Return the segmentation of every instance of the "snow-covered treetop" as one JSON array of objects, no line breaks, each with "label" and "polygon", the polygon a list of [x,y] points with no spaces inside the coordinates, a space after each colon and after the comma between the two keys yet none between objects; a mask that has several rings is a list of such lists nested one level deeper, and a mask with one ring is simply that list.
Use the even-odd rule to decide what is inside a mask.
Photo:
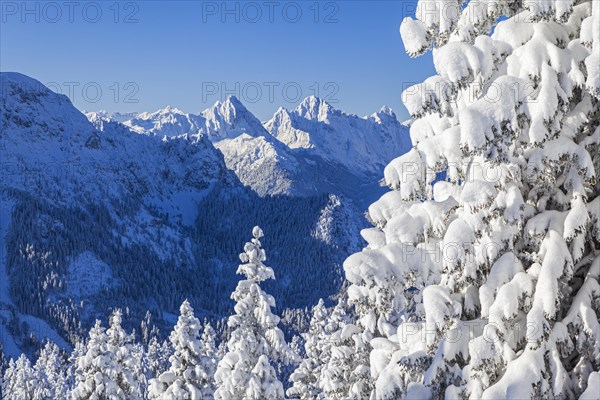
[{"label": "snow-covered treetop", "polygon": [[200,357],[200,346],[201,348],[200,335],[201,323],[194,315],[194,310],[187,299],[180,305],[180,314],[178,321],[170,335],[169,339],[176,353],[171,360],[173,369],[181,368],[185,369],[188,364],[192,363]]},{"label": "snow-covered treetop", "polygon": [[252,230],[253,238],[250,242],[247,242],[244,247],[244,252],[240,254],[240,260],[244,263],[239,266],[237,273],[245,275],[247,279],[256,282],[260,282],[269,279],[274,279],[274,274],[273,269],[265,265],[263,261],[266,261],[266,254],[259,239],[264,236],[262,229],[256,225]]},{"label": "snow-covered treetop", "polygon": [[407,53],[412,56],[417,56],[434,47],[440,47],[450,42],[472,42],[480,35],[489,35],[500,16],[507,16],[511,17],[519,14],[519,19],[523,22],[533,22],[543,20],[551,20],[561,23],[567,22],[572,15],[574,7],[578,2],[573,0],[419,0],[416,9],[415,18],[406,17],[402,23],[400,31]]},{"label": "snow-covered treetop", "polygon": [[119,308],[113,312],[110,318],[110,326],[106,332],[108,336],[110,344],[116,346],[120,346],[132,339],[131,336],[126,333],[122,327],[122,312]]}]

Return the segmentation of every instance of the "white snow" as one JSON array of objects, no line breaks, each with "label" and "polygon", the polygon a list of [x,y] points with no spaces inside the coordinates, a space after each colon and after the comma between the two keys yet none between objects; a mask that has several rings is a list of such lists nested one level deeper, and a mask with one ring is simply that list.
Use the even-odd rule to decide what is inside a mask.
[{"label": "white snow", "polygon": [[113,276],[111,267],[107,264],[99,259],[91,252],[84,252],[71,262],[68,267],[67,280],[67,294],[76,299],[87,298],[91,295],[96,294],[104,289],[108,289],[119,284],[117,280]]}]

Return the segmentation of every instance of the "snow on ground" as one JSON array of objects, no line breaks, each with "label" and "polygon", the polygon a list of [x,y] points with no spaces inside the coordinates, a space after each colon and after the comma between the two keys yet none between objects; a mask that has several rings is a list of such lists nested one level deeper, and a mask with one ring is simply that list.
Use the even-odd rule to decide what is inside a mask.
[{"label": "snow on ground", "polygon": [[63,349],[68,351],[72,351],[72,347],[57,331],[52,328],[42,319],[33,316],[27,315],[19,314],[19,316],[21,323],[25,322],[29,327],[29,331],[33,333],[41,342],[45,341],[47,339],[53,342]]},{"label": "snow on ground", "polygon": [[118,281],[113,276],[112,270],[110,266],[96,257],[96,255],[90,252],[83,252],[68,266],[67,281],[67,294],[75,298],[84,298],[99,292],[104,288],[112,287],[118,285]]}]

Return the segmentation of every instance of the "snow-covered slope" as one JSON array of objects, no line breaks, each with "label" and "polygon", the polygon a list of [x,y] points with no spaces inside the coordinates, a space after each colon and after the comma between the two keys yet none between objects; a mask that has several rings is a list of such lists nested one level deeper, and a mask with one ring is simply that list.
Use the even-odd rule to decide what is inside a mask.
[{"label": "snow-covered slope", "polygon": [[113,121],[118,122],[124,122],[132,119],[137,117],[138,113],[134,112],[130,112],[122,113],[119,112],[111,113],[105,110],[101,110],[96,112],[91,112],[83,111],[83,112],[89,120],[96,119],[100,119]]},{"label": "snow-covered slope", "polygon": [[[171,192],[208,188],[218,181],[223,181],[227,172],[219,153],[208,140],[197,140],[193,145],[184,139],[171,141],[165,144],[153,139],[134,134],[117,123],[104,121],[103,131],[99,131],[87,118],[72,105],[66,96],[54,93],[35,80],[16,73],[2,73],[1,138],[3,162],[11,164],[13,172],[3,176],[2,186],[27,191],[33,194],[43,194],[47,199],[66,203],[79,199],[94,199],[100,196],[119,198],[128,193],[137,192],[141,195],[158,197],[169,196]],[[34,179],[41,173],[44,179]]]},{"label": "snow-covered slope", "polygon": [[[77,274],[77,270],[66,270],[66,265],[79,256],[77,248],[85,252],[86,243],[64,243],[65,238],[71,236],[82,239],[88,234],[94,235],[102,247],[110,247],[107,241],[115,239],[130,246],[148,246],[161,259],[176,258],[178,262],[190,264],[194,259],[192,253],[174,250],[187,240],[182,226],[191,219],[187,213],[195,212],[201,199],[214,190],[237,184],[234,176],[227,170],[220,152],[205,138],[195,139],[193,144],[184,138],[164,142],[132,132],[118,122],[103,120],[95,115],[100,130],[72,105],[66,96],[54,93],[35,80],[17,73],[0,73],[2,92],[0,100],[0,151],[4,168],[0,188],[2,195],[0,210],[3,228],[10,226],[10,230],[2,229],[2,265],[0,269],[0,309],[11,310],[16,306],[28,313],[35,311],[41,316],[46,296],[53,296],[56,308],[63,314],[68,312],[60,304],[68,293],[69,275]],[[99,211],[108,213],[93,226],[77,227],[89,231],[86,235],[72,231],[57,215],[62,215],[75,226],[79,221],[71,220],[78,208],[90,217]],[[19,268],[31,262],[46,269],[24,275]],[[21,319],[34,317],[12,312],[0,314],[0,325],[8,326],[7,314]],[[22,226],[22,217],[33,222],[31,226]],[[24,299],[31,299],[31,304],[23,310]],[[27,249],[21,248],[14,243],[27,243]],[[119,226],[124,228],[118,232],[110,230]],[[10,295],[6,277],[10,278]]]},{"label": "snow-covered slope", "polygon": [[[219,101],[198,115],[186,113],[176,108],[169,107],[152,113],[143,112],[121,122],[136,133],[165,138],[172,138],[187,134],[192,142],[210,139],[223,155],[228,168],[236,174],[241,183],[251,188],[261,195],[287,194],[292,195],[308,195],[316,193],[302,177],[298,161],[290,154],[286,146],[269,135],[260,122],[238,99],[232,96],[224,101]],[[96,113],[87,113],[88,117],[100,130],[106,121],[117,120],[111,115]]]},{"label": "snow-covered slope", "polygon": [[254,137],[244,133],[234,138],[221,140],[214,145],[222,152],[227,167],[233,171],[241,182],[256,191],[260,196],[267,195],[283,194],[304,196],[317,193],[309,180],[303,179],[301,164],[278,142],[268,137],[262,136]]}]

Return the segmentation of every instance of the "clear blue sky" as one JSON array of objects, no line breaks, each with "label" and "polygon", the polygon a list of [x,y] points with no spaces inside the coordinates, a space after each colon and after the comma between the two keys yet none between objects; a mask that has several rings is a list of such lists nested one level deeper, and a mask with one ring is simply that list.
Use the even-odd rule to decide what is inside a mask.
[{"label": "clear blue sky", "polygon": [[260,119],[268,119],[279,106],[294,108],[300,97],[317,94],[346,112],[364,115],[376,111],[384,104],[393,108],[401,119],[408,118],[399,98],[405,84],[421,81],[434,73],[430,54],[414,60],[406,56],[399,34],[399,26],[403,17],[411,12],[416,1],[275,1],[260,0],[243,2],[199,1],[78,2],[73,7],[60,2],[1,2],[0,49],[0,70],[22,72],[70,96],[78,108],[89,110],[106,109],[110,111],[152,111],[167,105],[177,106],[187,112],[198,112],[230,93],[236,94]]}]

